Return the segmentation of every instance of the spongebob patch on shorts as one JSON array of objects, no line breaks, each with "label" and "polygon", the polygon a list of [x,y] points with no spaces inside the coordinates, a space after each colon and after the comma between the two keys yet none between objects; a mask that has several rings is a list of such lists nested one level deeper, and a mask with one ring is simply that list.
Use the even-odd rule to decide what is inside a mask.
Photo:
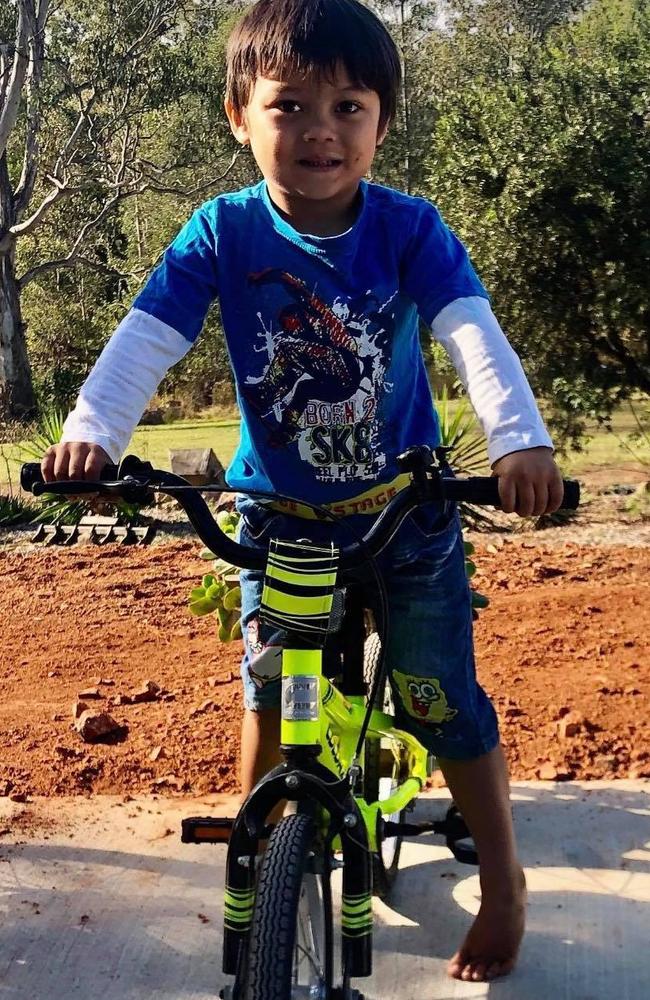
[{"label": "spongebob patch on shorts", "polygon": [[458,710],[448,706],[446,697],[437,678],[421,677],[393,671],[393,678],[396,684],[404,707],[408,714],[424,724],[449,722],[458,714]]},{"label": "spongebob patch on shorts", "polygon": [[279,681],[282,670],[282,648],[279,643],[266,645],[259,636],[259,620],[255,618],[246,625],[246,639],[249,655],[248,674],[258,691],[273,681]]}]

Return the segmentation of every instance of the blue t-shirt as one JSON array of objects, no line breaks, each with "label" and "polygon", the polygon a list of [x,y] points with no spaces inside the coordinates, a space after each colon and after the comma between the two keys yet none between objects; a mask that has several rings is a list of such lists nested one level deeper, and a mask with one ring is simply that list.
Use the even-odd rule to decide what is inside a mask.
[{"label": "blue t-shirt", "polygon": [[427,325],[451,301],[466,296],[487,296],[463,246],[430,203],[378,185],[361,182],[359,215],[350,230],[333,238],[300,235],[278,214],[264,183],[210,200],[197,210],[167,250],[133,306],[159,319],[191,342],[197,338],[211,302],[218,299],[242,417],[240,445],[226,475],[234,489],[283,492],[319,503],[334,503],[363,494],[378,484],[391,483],[397,475],[396,456],[409,445],[439,443],[439,430],[419,342],[419,316]]}]

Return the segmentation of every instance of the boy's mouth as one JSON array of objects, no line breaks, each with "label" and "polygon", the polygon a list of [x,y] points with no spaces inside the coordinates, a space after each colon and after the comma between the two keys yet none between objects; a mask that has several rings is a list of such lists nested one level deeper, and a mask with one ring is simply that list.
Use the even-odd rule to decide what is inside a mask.
[{"label": "boy's mouth", "polygon": [[323,171],[327,171],[335,169],[342,164],[342,160],[334,158],[303,158],[297,161],[301,166],[311,170]]}]

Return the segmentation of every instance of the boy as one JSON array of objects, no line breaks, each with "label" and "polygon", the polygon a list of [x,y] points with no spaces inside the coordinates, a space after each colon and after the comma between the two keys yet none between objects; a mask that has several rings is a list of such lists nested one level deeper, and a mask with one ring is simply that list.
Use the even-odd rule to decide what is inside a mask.
[{"label": "boy", "polygon": [[[145,406],[167,369],[184,355],[199,332],[209,304],[218,297],[242,414],[241,442],[227,475],[234,488],[276,491],[331,505],[336,512],[366,521],[401,484],[394,458],[407,446],[440,440],[418,340],[418,315],[449,351],[484,427],[504,509],[525,516],[558,508],[563,490],[549,440],[520,365],[498,325],[465,250],[429,203],[364,181],[394,113],[400,80],[399,58],[387,30],[358,0],[260,0],[246,15],[229,40],[226,109],[235,139],[250,146],[265,181],[252,188],[215,198],[198,209],[170,247],[97,362],[66,425],[62,444],[50,449],[42,461],[45,479],[95,478],[107,460],[118,460]],[[525,880],[517,857],[510,812],[508,779],[493,708],[476,681],[471,639],[471,613],[457,516],[433,509],[412,515],[383,557],[391,601],[392,638],[387,653],[400,724],[414,732],[437,756],[453,796],[471,829],[480,856],[481,909],[447,971],[463,980],[487,980],[512,970],[524,928]],[[278,650],[272,634],[259,624],[260,574],[242,574],[243,601],[245,714],[242,735],[242,783],[245,794],[273,763],[278,744]],[[252,546],[272,534],[316,537],[323,526],[278,513],[249,500],[240,500],[243,542]],[[447,707],[436,714],[435,700]]]}]

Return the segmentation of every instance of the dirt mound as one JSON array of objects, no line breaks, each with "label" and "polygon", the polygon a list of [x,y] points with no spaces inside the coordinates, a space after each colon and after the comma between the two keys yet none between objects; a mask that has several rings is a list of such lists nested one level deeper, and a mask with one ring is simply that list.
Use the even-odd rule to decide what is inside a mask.
[{"label": "dirt mound", "polygon": [[[69,550],[0,553],[1,688],[0,721],[0,792],[11,796],[149,792],[201,794],[236,790],[241,707],[238,644],[220,645],[213,619],[192,619],[186,609],[187,594],[205,569],[194,542],[173,542],[150,549],[77,547]],[[475,630],[480,679],[496,704],[513,778],[597,778],[650,776],[650,548],[555,546],[517,540],[498,545],[478,543],[476,585],[492,599]],[[73,726],[73,707],[80,694],[88,708],[107,712],[122,729],[112,742],[88,745]],[[151,696],[131,697],[148,689]]]}]

